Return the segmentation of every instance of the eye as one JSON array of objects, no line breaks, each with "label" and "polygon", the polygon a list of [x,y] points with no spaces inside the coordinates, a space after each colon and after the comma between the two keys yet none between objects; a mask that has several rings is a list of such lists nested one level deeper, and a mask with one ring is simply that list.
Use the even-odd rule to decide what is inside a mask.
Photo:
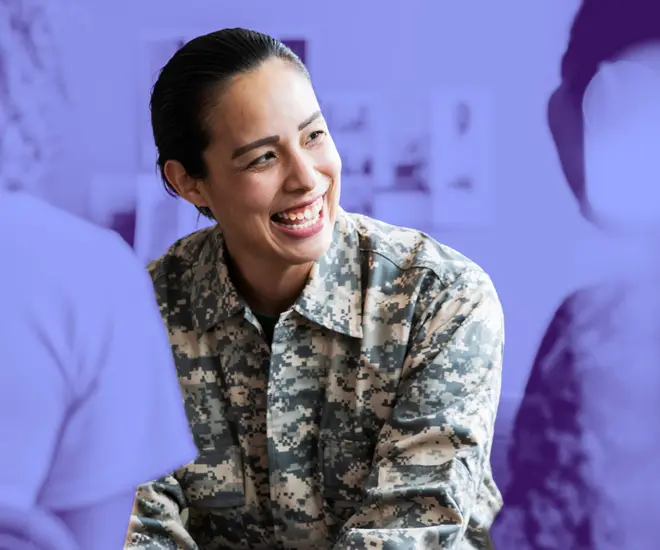
[{"label": "eye", "polygon": [[318,130],[311,133],[308,138],[308,142],[317,142],[327,133],[323,130]]},{"label": "eye", "polygon": [[258,167],[258,166],[262,165],[276,156],[274,154],[271,150],[269,152],[259,157],[250,163],[247,167],[248,168]]}]

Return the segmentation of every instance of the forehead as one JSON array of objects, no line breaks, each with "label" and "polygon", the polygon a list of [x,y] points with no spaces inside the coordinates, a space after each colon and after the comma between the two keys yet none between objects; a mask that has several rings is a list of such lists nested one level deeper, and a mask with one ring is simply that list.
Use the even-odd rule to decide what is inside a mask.
[{"label": "forehead", "polygon": [[235,77],[229,86],[221,92],[218,103],[211,111],[209,121],[210,129],[214,139],[232,146],[250,139],[258,139],[267,135],[298,132],[298,125],[319,108],[318,102],[311,84],[304,74],[296,67],[280,59],[270,59],[254,70]]}]

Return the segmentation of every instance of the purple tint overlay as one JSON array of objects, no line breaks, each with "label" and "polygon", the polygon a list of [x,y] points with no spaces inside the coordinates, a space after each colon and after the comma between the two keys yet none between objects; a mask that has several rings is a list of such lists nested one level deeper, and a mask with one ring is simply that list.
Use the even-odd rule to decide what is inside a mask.
[{"label": "purple tint overlay", "polygon": [[[592,489],[584,478],[585,457],[581,445],[582,433],[579,416],[581,394],[578,367],[570,344],[572,333],[576,328],[573,323],[572,308],[574,297],[568,297],[557,311],[544,337],[527,383],[523,400],[515,416],[512,439],[508,455],[508,464],[511,480],[504,494],[505,506],[496,520],[492,535],[495,548],[510,548],[514,541],[516,550],[551,548],[568,548],[578,550],[595,550],[591,534],[590,516],[593,511]],[[552,521],[548,518],[550,511],[554,513]]]},{"label": "purple tint overlay", "polygon": [[130,210],[128,211],[118,212],[113,214],[111,223],[109,228],[118,233],[129,246],[133,247],[135,242],[136,220],[136,210]]},{"label": "purple tint overlay", "polygon": [[[599,401],[599,394],[588,396],[584,358],[578,362],[574,344],[589,330],[575,319],[581,309],[601,304],[599,309],[615,308],[618,302],[593,297],[593,293],[585,288],[566,298],[549,325],[533,364],[520,409],[515,401],[502,398],[492,456],[494,475],[504,492],[505,508],[496,522],[494,538],[497,550],[534,548],[603,549],[596,538],[599,494],[610,478],[589,479],[590,452],[583,442],[590,436],[581,423],[585,409]],[[16,38],[8,42],[4,26],[0,34],[0,186],[30,188],[45,165],[49,149],[56,143],[41,130],[49,125],[33,124],[45,111],[76,109],[76,95],[67,92],[56,50],[51,44],[47,3],[27,0],[0,0],[0,18],[10,13]],[[547,100],[547,120],[565,180],[541,180],[540,173],[534,176],[541,185],[568,185],[586,218],[603,228],[587,202],[581,103],[586,87],[602,61],[611,59],[628,46],[660,37],[659,6],[656,0],[584,0],[571,28],[569,41],[561,63],[561,83]],[[84,129],[101,142],[119,126],[106,127],[103,111],[108,105],[118,117],[134,110],[134,99],[122,85],[141,69],[133,66],[130,73],[121,73],[123,60],[107,68],[108,83],[115,82],[120,92],[97,100],[99,107],[85,106],[87,115],[101,114],[100,123],[91,115]],[[136,215],[111,204],[105,224],[132,245]],[[99,145],[93,170],[119,165],[124,170],[132,153]],[[121,56],[122,39],[104,46],[118,53],[101,52],[99,44],[89,44],[90,55],[81,65],[85,70]],[[416,27],[399,25],[397,42],[411,64],[424,53],[405,50],[407,42],[419,45]],[[329,57],[321,62],[330,82],[348,82],[339,78],[350,64],[345,53],[335,55],[339,67],[328,67]],[[11,141],[6,137],[17,129],[24,151],[12,163],[2,147]],[[521,276],[516,261],[498,276],[498,282],[517,285]],[[308,64],[309,51],[306,39],[283,40]],[[324,48],[310,19],[309,28],[293,35],[314,38],[314,60]],[[394,176],[403,183],[419,179],[415,165],[404,165]],[[474,121],[469,108],[458,108],[457,125],[462,134]],[[501,125],[496,140],[519,140],[519,157],[527,155],[525,136],[505,136]],[[451,186],[469,192],[475,181],[458,172]],[[355,165],[355,174],[369,176],[379,173],[372,160]],[[50,266],[62,263],[61,256],[37,268],[44,285],[50,278]],[[470,64],[460,46],[447,52],[457,66]],[[523,332],[516,326],[508,327],[508,346],[516,348]],[[623,394],[612,406],[634,410],[635,399]],[[76,155],[76,165],[66,167],[72,179],[82,172],[83,155]],[[89,6],[89,13],[103,24],[107,11],[99,6]],[[382,216],[383,209],[374,209],[374,200],[367,200],[360,212]],[[400,193],[385,198],[390,210],[400,210]],[[49,327],[62,322],[66,314],[53,308]],[[514,12],[507,21],[494,22],[506,34],[506,25],[518,25]],[[502,206],[505,212],[527,210],[528,205],[508,204]],[[122,143],[130,142],[130,125],[120,129]],[[474,252],[457,247],[481,264],[481,248]],[[645,548],[654,548],[658,539],[637,541]],[[428,48],[443,57],[445,53],[430,39]],[[116,192],[92,188],[91,193],[106,197]],[[9,81],[18,76],[28,82],[27,89]],[[616,342],[619,329],[609,328],[606,337]],[[363,47],[359,52],[376,64],[379,60]],[[20,62],[26,71],[7,68],[9,64]],[[418,223],[417,212],[410,212],[410,225]],[[66,187],[70,182],[51,183],[51,188]],[[363,41],[378,44],[377,33]],[[497,247],[507,253],[507,242],[498,242]],[[127,25],[126,34],[143,31]],[[344,176],[349,176],[351,165],[345,161]],[[282,27],[288,27],[287,15],[282,13]],[[631,365],[624,361],[616,369],[625,370]],[[132,7],[143,22],[149,18]],[[443,85],[462,85],[445,78]],[[13,477],[20,478],[20,468],[14,468]],[[547,233],[556,233],[556,227],[547,226]],[[648,490],[657,490],[649,477]],[[255,19],[255,29],[266,23]],[[630,502],[641,502],[641,492]],[[600,326],[596,318],[587,326]],[[340,27],[333,34],[338,37],[344,29]],[[369,27],[380,27],[374,18]],[[430,68],[420,63],[420,72]],[[93,87],[84,89],[92,97]],[[171,19],[170,29],[179,23]],[[621,543],[617,548],[633,549]],[[638,426],[649,420],[640,418]],[[505,360],[505,375],[510,372]],[[526,226],[515,229],[525,233]],[[519,187],[530,185],[527,179]]]},{"label": "purple tint overlay", "polygon": [[135,489],[139,484],[167,474],[194,459],[197,454],[187,422],[168,339],[155,301],[151,279],[126,245],[113,233],[100,229],[20,192],[0,192],[0,256],[3,260],[0,285],[5,291],[0,316],[0,440],[4,443],[0,459],[0,536],[13,541],[9,548],[41,548],[69,550],[74,539],[80,548],[91,549],[119,548],[125,536]]},{"label": "purple tint overlay", "polygon": [[[515,415],[508,455],[508,483],[504,492],[504,507],[492,530],[495,548],[520,550],[543,549],[600,550],[656,547],[660,532],[652,512],[657,509],[660,485],[654,476],[644,477],[648,464],[660,451],[660,433],[649,395],[660,389],[651,370],[634,357],[636,352],[654,369],[655,350],[648,340],[633,335],[654,332],[656,324],[634,305],[657,300],[657,283],[642,290],[643,278],[634,273],[640,268],[631,264],[627,281],[603,283],[574,292],[563,301],[549,325],[536,356],[519,409]],[[660,4],[650,0],[619,1],[609,0],[585,0],[573,23],[561,69],[562,81],[548,101],[548,121],[564,175],[586,219],[605,229],[604,220],[598,219],[587,199],[585,175],[582,103],[585,90],[602,62],[610,61],[635,46],[660,39]],[[602,390],[615,387],[611,393]]]},{"label": "purple tint overlay", "polygon": [[[493,528],[493,540],[497,548],[605,550],[623,548],[640,549],[652,547],[660,534],[657,515],[660,503],[660,485],[657,479],[657,457],[660,452],[660,432],[658,428],[660,379],[657,368],[659,363],[657,305],[660,296],[655,281],[640,281],[633,286],[630,281],[603,283],[579,290],[568,297],[558,309],[541,344],[515,421],[508,459],[511,479],[504,493],[505,505]],[[650,302],[640,308],[640,300]]]},{"label": "purple tint overlay", "polygon": [[610,61],[633,46],[660,39],[660,4],[654,0],[584,0],[573,22],[567,47],[561,62],[561,82],[548,101],[547,120],[566,181],[579,204],[584,217],[599,226],[603,227],[603,221],[597,219],[586,198],[584,156],[584,124],[582,112],[582,102],[585,90],[602,62]]},{"label": "purple tint overlay", "polygon": [[303,39],[282,39],[281,41],[293,51],[300,59],[307,67],[307,53],[308,46],[307,41]]}]

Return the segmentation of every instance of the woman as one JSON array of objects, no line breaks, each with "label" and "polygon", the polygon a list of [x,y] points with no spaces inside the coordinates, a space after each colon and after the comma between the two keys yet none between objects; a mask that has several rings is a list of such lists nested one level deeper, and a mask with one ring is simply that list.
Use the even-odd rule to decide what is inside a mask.
[{"label": "woman", "polygon": [[[188,415],[200,454],[196,461],[172,475],[138,488],[126,548],[236,549],[241,548],[489,548],[488,529],[501,501],[491,477],[489,456],[500,385],[503,338],[502,309],[489,277],[471,261],[416,231],[394,227],[342,211],[339,205],[341,164],[304,65],[286,46],[265,35],[242,29],[227,29],[194,39],[175,54],[161,72],[152,92],[151,112],[159,166],[167,187],[218,223],[179,241],[149,267],[175,356]],[[186,509],[187,527],[179,515]]]},{"label": "woman", "polygon": [[[660,373],[658,269],[651,264],[657,260],[660,213],[658,146],[660,135],[660,8],[654,0],[617,1],[585,0],[573,24],[570,41],[562,63],[562,83],[549,101],[549,121],[565,174],[585,217],[611,238],[612,260],[599,282],[570,294],[559,307],[538,351],[517,416],[509,457],[510,469],[517,474],[505,493],[505,507],[493,530],[493,539],[497,548],[584,550],[656,548],[660,530],[657,520],[660,490],[656,480],[660,435],[656,423],[660,415]],[[624,248],[615,250],[615,238],[623,240]]]}]

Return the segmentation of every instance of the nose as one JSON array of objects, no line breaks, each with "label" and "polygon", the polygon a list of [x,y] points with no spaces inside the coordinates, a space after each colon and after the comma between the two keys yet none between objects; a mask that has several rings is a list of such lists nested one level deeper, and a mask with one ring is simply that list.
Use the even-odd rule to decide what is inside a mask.
[{"label": "nose", "polygon": [[318,175],[313,158],[304,151],[299,151],[291,154],[290,169],[284,184],[285,191],[290,192],[306,192],[315,189],[318,183]]}]

